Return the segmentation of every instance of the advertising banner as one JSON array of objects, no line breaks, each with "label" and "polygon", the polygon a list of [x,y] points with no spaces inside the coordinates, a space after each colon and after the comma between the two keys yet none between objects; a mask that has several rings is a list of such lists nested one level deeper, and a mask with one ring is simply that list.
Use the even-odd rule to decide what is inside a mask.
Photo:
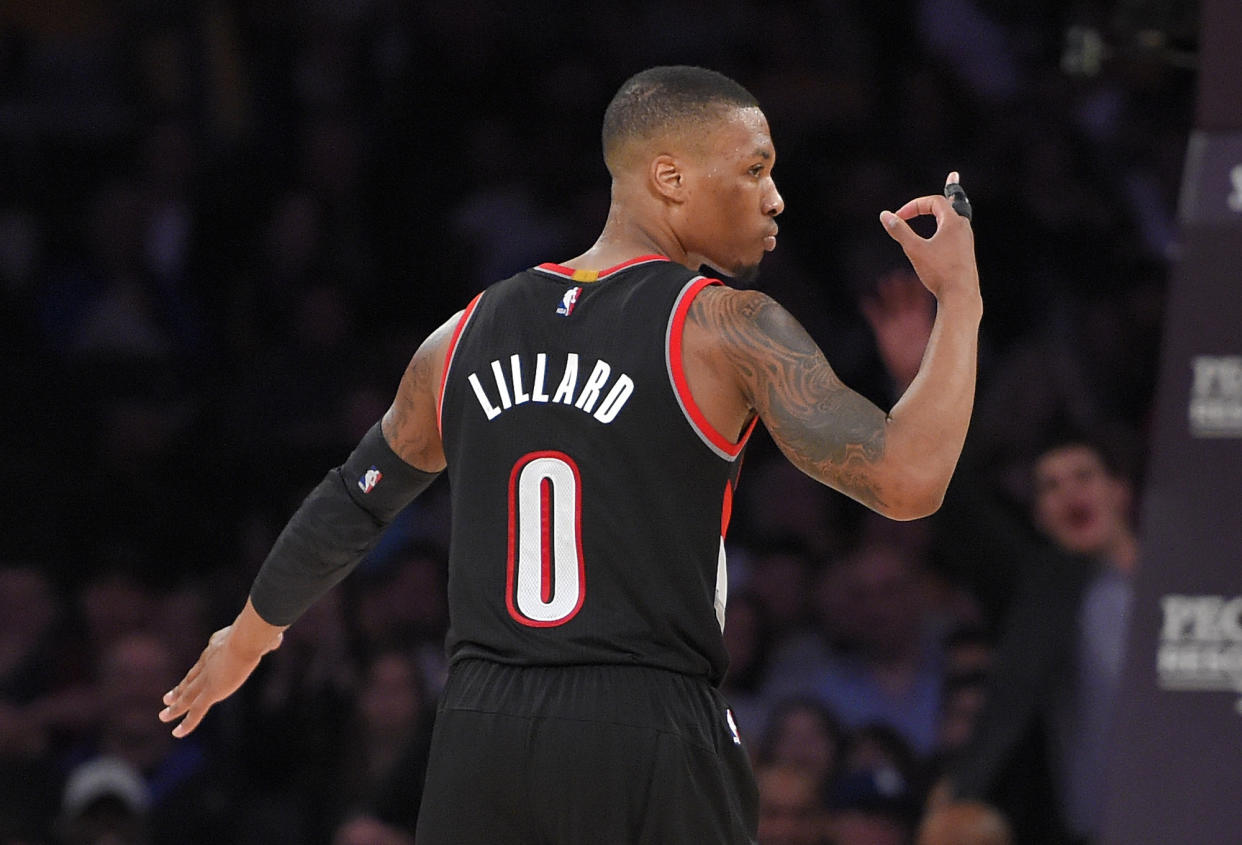
[{"label": "advertising banner", "polygon": [[1189,142],[1179,211],[1181,257],[1171,277],[1150,458],[1141,517],[1142,555],[1136,583],[1131,631],[1109,776],[1104,842],[1113,845],[1173,844],[1220,845],[1242,842],[1242,48],[1242,4],[1236,0],[1205,0],[1202,11],[1197,127]]}]

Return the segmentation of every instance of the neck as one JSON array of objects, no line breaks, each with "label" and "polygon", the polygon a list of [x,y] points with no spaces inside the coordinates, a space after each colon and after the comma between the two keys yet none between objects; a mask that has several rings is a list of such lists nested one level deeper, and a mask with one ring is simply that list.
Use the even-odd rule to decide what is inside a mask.
[{"label": "neck", "polygon": [[702,263],[689,255],[677,236],[665,222],[653,216],[634,212],[614,187],[613,200],[606,223],[597,240],[588,250],[566,262],[567,266],[579,269],[604,269],[644,255],[656,254],[664,256],[691,269],[697,270]]},{"label": "neck", "polygon": [[1106,556],[1108,563],[1120,572],[1126,575],[1131,575],[1137,565],[1139,552],[1137,540],[1131,532],[1123,531],[1107,551]]}]

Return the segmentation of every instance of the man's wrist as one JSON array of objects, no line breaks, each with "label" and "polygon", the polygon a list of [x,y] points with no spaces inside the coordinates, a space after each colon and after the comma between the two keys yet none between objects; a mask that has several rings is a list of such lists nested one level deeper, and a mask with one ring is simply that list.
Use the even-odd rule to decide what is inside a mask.
[{"label": "man's wrist", "polygon": [[975,289],[974,291],[942,291],[937,299],[937,313],[950,315],[955,319],[971,319],[978,321],[982,319],[983,305],[981,294]]},{"label": "man's wrist", "polygon": [[255,609],[249,598],[243,609],[230,627],[226,646],[241,659],[256,660],[276,646],[282,633],[288,626],[274,625],[264,620]]}]

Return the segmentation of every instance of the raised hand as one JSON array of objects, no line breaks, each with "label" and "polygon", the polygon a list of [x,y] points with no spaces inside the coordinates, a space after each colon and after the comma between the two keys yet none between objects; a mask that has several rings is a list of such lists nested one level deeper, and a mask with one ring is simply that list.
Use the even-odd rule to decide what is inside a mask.
[{"label": "raised hand", "polygon": [[[879,216],[889,235],[901,245],[923,284],[942,302],[946,297],[979,299],[979,280],[974,254],[974,240],[970,220],[955,211],[953,203],[944,195],[930,195],[911,200],[894,212],[885,211]],[[934,216],[937,229],[930,238],[923,238],[913,231],[906,221],[925,215]],[[947,177],[946,186],[960,185],[958,174],[954,172]]]},{"label": "raised hand", "polygon": [[917,373],[932,330],[935,314],[935,301],[912,271],[907,268],[893,271],[879,279],[873,291],[862,298],[859,306],[874,334],[879,355],[900,394],[912,382]]}]

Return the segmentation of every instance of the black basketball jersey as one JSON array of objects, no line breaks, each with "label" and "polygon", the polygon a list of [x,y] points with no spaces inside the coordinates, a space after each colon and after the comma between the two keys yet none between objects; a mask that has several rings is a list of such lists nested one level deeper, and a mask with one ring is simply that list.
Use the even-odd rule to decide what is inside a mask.
[{"label": "black basketball jersey", "polygon": [[720,681],[727,663],[722,634],[727,585],[723,544],[742,449],[750,429],[736,442],[713,429],[695,405],[684,376],[681,357],[682,328],[692,299],[711,281],[659,256],[645,256],[597,273],[545,263],[489,287],[468,306],[456,328],[445,363],[439,412],[452,499],[449,658],[478,657],[516,665],[641,664]]}]

